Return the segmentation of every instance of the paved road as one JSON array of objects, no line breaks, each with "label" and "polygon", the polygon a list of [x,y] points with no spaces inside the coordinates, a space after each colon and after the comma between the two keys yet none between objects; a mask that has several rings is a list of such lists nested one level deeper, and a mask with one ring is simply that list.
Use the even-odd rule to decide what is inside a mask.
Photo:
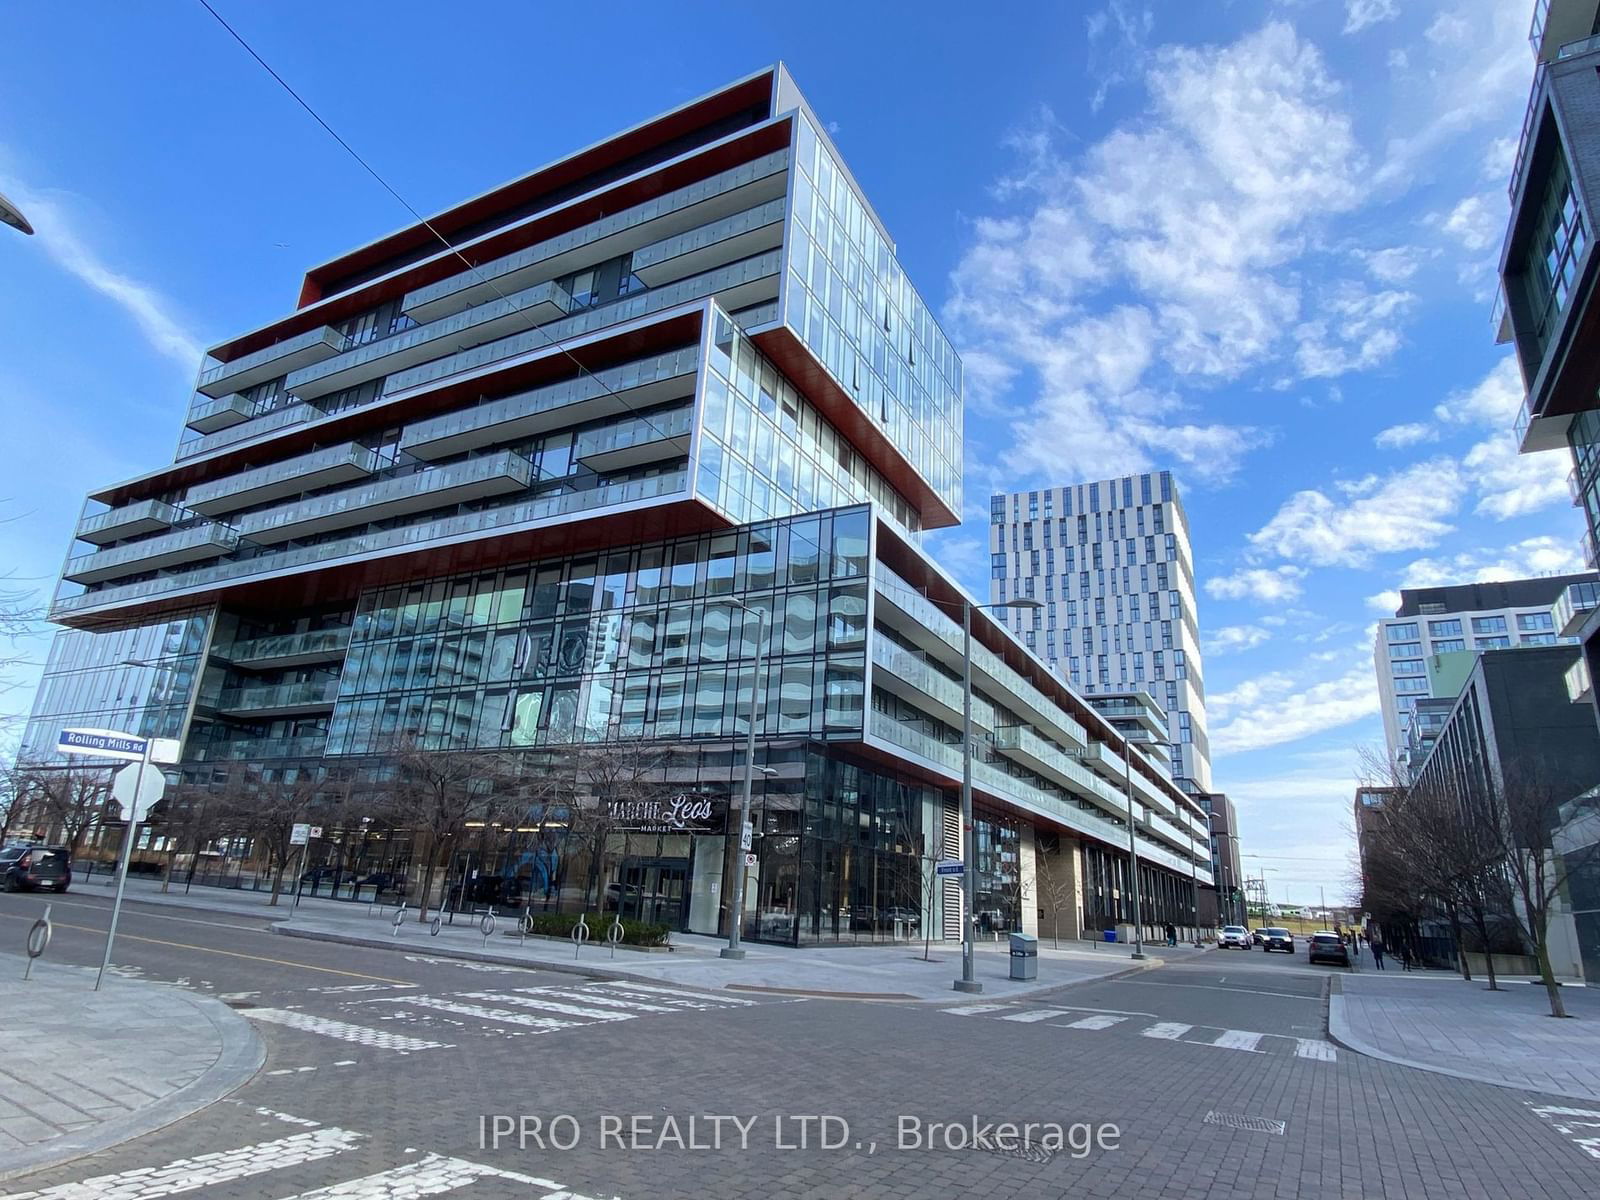
[{"label": "paved road", "polygon": [[[133,907],[124,915],[123,970],[220,995],[256,1021],[270,1049],[266,1069],[229,1101],[139,1141],[8,1185],[11,1195],[65,1200],[150,1200],[177,1195],[236,1200],[555,1197],[1110,1196],[1193,1197],[1592,1197],[1600,1165],[1582,1146],[1582,1118],[1522,1093],[1411,1070],[1337,1050],[1324,1039],[1324,973],[1291,958],[1232,952],[1003,1004],[952,995],[949,1005],[897,1005],[710,994],[291,940],[269,934],[263,920]],[[58,901],[56,955],[75,962],[97,961],[107,905],[75,894]],[[961,1148],[974,1120],[1037,1125],[1027,1150]],[[32,896],[0,896],[0,939],[19,936],[41,904]],[[494,1145],[495,1116],[530,1122]]]}]

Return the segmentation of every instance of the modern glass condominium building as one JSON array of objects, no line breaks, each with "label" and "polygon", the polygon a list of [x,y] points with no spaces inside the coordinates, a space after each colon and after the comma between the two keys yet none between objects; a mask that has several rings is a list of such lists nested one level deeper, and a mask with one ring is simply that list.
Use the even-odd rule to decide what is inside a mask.
[{"label": "modern glass condominium building", "polygon": [[[896,261],[894,244],[785,69],[755,74],[437,215],[425,226],[411,226],[310,270],[295,310],[209,351],[173,462],[91,494],[52,611],[59,634],[26,735],[25,758],[48,762],[60,727],[94,724],[182,738],[184,779],[205,788],[247,769],[280,780],[380,772],[397,738],[437,753],[494,751],[554,770],[574,747],[650,745],[667,751],[658,783],[697,802],[692,823],[617,822],[596,892],[574,896],[561,832],[506,824],[477,838],[470,869],[498,903],[616,907],[702,933],[724,932],[748,714],[756,692],[755,864],[749,870],[746,936],[794,942],[960,933],[959,892],[936,885],[935,862],[960,853],[961,589],[919,548],[921,530],[956,523],[961,497],[962,363]],[[1045,904],[1076,932],[1125,919],[1131,791],[1148,921],[1187,923],[1194,884],[1210,885],[1206,818],[1159,767],[1139,761],[1125,784],[1122,735],[996,620],[974,615],[979,924],[1034,929]],[[383,875],[416,875],[395,830]],[[324,836],[348,841],[362,814],[351,809]]]}]

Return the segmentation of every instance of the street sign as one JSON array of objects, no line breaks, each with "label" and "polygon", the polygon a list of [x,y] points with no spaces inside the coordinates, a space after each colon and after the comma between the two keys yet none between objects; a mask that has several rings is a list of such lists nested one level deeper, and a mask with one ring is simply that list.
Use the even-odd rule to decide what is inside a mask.
[{"label": "street sign", "polygon": [[148,739],[117,731],[91,728],[69,728],[61,730],[56,748],[60,753],[89,755],[137,762],[144,761],[148,745]]},{"label": "street sign", "polygon": [[746,853],[744,857],[746,867],[755,867],[758,863],[758,856],[754,853]]},{"label": "street sign", "polygon": [[743,825],[740,842],[740,846],[741,850],[747,852],[751,850],[753,845],[753,826],[748,822]]},{"label": "street sign", "polygon": [[151,807],[162,798],[166,785],[165,775],[158,767],[143,763],[131,763],[115,771],[112,787],[112,796],[121,806],[123,820],[144,821]]},{"label": "street sign", "polygon": [[950,876],[961,876],[965,874],[965,863],[961,861],[942,861],[936,864],[936,875],[941,877]]},{"label": "street sign", "polygon": [[295,846],[305,846],[311,835],[312,827],[308,824],[297,824],[292,825],[290,845]]},{"label": "street sign", "polygon": [[309,836],[312,838],[319,838],[323,836],[323,831],[322,827],[316,826],[310,826]]},{"label": "street sign", "polygon": [[179,761],[180,743],[179,739],[153,738],[149,740],[149,761],[153,763],[172,765]]}]

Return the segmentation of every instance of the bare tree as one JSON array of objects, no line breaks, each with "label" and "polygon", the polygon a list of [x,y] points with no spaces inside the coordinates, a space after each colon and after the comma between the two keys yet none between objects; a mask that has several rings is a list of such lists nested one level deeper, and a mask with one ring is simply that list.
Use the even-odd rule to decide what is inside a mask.
[{"label": "bare tree", "polygon": [[628,739],[616,742],[574,747],[567,761],[574,788],[568,837],[578,849],[587,852],[587,868],[582,901],[586,907],[592,893],[597,910],[604,908],[605,865],[611,834],[616,832],[629,806],[665,798],[673,790],[665,777],[671,750],[645,741]]},{"label": "bare tree", "polygon": [[45,827],[76,857],[87,832],[106,818],[110,797],[111,772],[104,768],[58,767],[39,765],[21,765],[12,773],[18,804],[18,822],[29,819]]},{"label": "bare tree", "polygon": [[1504,856],[1505,868],[1521,903],[1516,915],[1535,952],[1541,980],[1546,990],[1552,1017],[1569,1017],[1553,968],[1550,952],[1551,921],[1560,898],[1573,875],[1600,860],[1600,840],[1563,854],[1556,846],[1556,832],[1563,824],[1590,823],[1600,814],[1600,796],[1592,790],[1574,798],[1570,787],[1561,783],[1562,775],[1545,762],[1528,759],[1505,765],[1496,786],[1499,816],[1495,826]]},{"label": "bare tree", "polygon": [[223,834],[230,822],[237,819],[235,810],[243,807],[226,799],[215,788],[203,785],[186,784],[169,788],[151,815],[152,822],[171,843],[163,875],[161,891],[168,892],[177,861],[187,853],[189,861],[189,878],[192,879],[196,863],[204,848]]},{"label": "bare tree", "polygon": [[298,771],[290,778],[266,779],[256,767],[245,766],[214,790],[214,801],[219,808],[217,819],[232,825],[251,838],[254,850],[264,856],[266,869],[272,879],[268,906],[277,906],[282,893],[285,873],[298,848],[293,843],[293,827],[306,822],[322,802],[320,781],[313,771]]},{"label": "bare tree", "polygon": [[1055,948],[1059,949],[1059,921],[1062,908],[1074,906],[1077,893],[1077,881],[1067,859],[1061,854],[1059,835],[1045,835],[1054,837],[1051,853],[1044,853],[1048,846],[1042,843],[1036,847],[1036,882],[1041,897],[1050,907],[1052,926],[1052,938]]}]

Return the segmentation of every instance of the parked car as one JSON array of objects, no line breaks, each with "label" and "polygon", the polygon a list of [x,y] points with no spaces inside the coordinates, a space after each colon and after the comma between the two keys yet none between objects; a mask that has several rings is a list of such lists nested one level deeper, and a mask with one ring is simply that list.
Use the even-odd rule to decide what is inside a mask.
[{"label": "parked car", "polygon": [[1308,954],[1310,963],[1314,964],[1323,961],[1346,967],[1350,967],[1350,959],[1347,945],[1339,935],[1330,931],[1322,931],[1311,935],[1308,944]]},{"label": "parked car", "polygon": [[70,853],[66,847],[33,846],[29,847],[12,847],[0,852],[0,886],[6,891],[33,890],[52,890],[62,893],[68,892],[72,879]]},{"label": "parked car", "polygon": [[1294,954],[1294,943],[1292,934],[1286,928],[1269,927],[1258,931],[1263,936],[1262,945],[1265,952],[1280,950]]},{"label": "parked car", "polygon": [[1218,938],[1218,948],[1234,948],[1249,950],[1251,946],[1251,940],[1249,932],[1244,926],[1234,925],[1223,926]]}]

